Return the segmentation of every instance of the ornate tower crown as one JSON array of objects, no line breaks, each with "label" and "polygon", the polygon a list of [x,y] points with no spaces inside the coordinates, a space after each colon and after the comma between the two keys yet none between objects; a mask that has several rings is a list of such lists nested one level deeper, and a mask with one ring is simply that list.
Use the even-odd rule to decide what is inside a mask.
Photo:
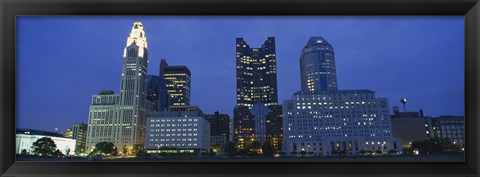
[{"label": "ornate tower crown", "polygon": [[[143,51],[147,49],[148,47],[147,39],[145,35],[144,26],[143,28],[142,22],[138,21],[137,21],[135,22],[134,23],[132,29],[129,35],[128,35],[126,47],[127,48],[132,45],[135,45],[139,47],[139,51],[138,53],[139,57],[143,57]],[[126,55],[126,53],[124,53],[124,58]]]}]

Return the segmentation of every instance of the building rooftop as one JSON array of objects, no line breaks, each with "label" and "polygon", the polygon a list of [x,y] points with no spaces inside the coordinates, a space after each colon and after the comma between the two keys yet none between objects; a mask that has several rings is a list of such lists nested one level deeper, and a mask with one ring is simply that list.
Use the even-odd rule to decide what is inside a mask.
[{"label": "building rooftop", "polygon": [[358,89],[356,90],[342,90],[324,91],[299,91],[294,94],[294,95],[298,95],[303,94],[303,95],[308,94],[329,94],[344,93],[348,93],[352,94],[359,93],[375,93],[375,92],[370,90],[364,89]]},{"label": "building rooftop", "polygon": [[330,45],[323,37],[317,36],[312,36],[314,37],[310,37],[306,45],[306,47],[308,47],[314,45],[321,45],[323,44]]},{"label": "building rooftop", "polygon": [[40,135],[56,137],[65,137],[62,134],[58,133],[45,131],[41,130],[27,129],[16,129],[16,134],[20,134],[33,135]]}]

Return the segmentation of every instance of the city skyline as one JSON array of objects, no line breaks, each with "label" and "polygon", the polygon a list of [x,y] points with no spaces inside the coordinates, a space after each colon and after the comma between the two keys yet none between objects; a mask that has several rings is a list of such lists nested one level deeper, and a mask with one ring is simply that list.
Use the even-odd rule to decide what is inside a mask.
[{"label": "city skyline", "polygon": [[[364,17],[370,26],[373,22],[379,26],[384,25],[398,33],[394,28],[403,28],[404,32],[411,36],[416,36],[414,32],[407,30],[418,29],[424,40],[428,39],[433,47],[425,49],[431,53],[431,48],[437,49],[431,58],[437,57],[443,60],[432,60],[438,62],[437,68],[428,68],[432,59],[428,58],[418,60],[418,58],[410,56],[416,54],[423,57],[423,50],[416,51],[415,47],[424,46],[426,42],[408,43],[408,37],[399,39],[395,38],[389,40],[394,44],[397,40],[404,48],[408,44],[414,52],[406,52],[405,63],[395,63],[389,59],[372,59],[370,55],[397,57],[395,52],[409,50],[397,50],[398,44],[390,48],[386,47],[391,53],[379,51],[365,54],[367,56],[358,56],[359,60],[370,61],[375,61],[380,63],[370,65],[366,62],[357,62],[348,55],[363,54],[358,50],[361,46],[346,48],[348,40],[333,36],[331,32],[325,32],[311,33],[306,36],[298,37],[298,41],[290,40],[287,35],[273,34],[278,33],[274,27],[278,26],[282,18],[286,19],[287,23],[303,23],[327,20],[323,17],[241,17],[147,17],[142,19],[149,37],[150,66],[148,74],[158,75],[158,65],[161,58],[165,58],[174,65],[185,65],[192,69],[192,105],[197,105],[208,113],[212,113],[217,110],[221,113],[226,113],[232,118],[232,109],[235,104],[235,54],[234,41],[236,37],[243,37],[254,47],[259,46],[267,36],[273,36],[277,38],[277,54],[279,102],[290,98],[293,93],[300,90],[299,57],[306,40],[311,36],[322,36],[335,47],[335,58],[337,65],[337,74],[339,78],[338,89],[373,89],[379,97],[388,97],[390,106],[400,105],[399,100],[404,96],[408,98],[407,110],[414,111],[423,108],[426,115],[438,116],[443,115],[463,115],[463,18],[445,17]],[[20,98],[17,104],[17,128],[35,128],[52,131],[56,127],[63,131],[74,122],[86,122],[88,118],[88,108],[90,101],[81,101],[89,98],[101,90],[110,89],[118,93],[119,78],[121,73],[120,69],[122,64],[121,57],[122,49],[116,46],[125,42],[114,44],[128,35],[122,30],[136,19],[129,17],[97,17],[93,18],[65,17],[31,17],[20,17],[18,25],[19,29],[18,38],[18,86],[17,97]],[[183,35],[176,35],[169,38],[167,30],[163,36],[162,29],[174,30],[164,26],[156,28],[159,24],[168,22],[185,27],[180,30],[179,34],[187,35],[186,40],[200,31],[206,30],[209,23],[218,23],[220,27],[227,28],[225,24],[232,24],[227,20],[230,18],[245,23],[252,23],[247,20],[253,18],[254,23],[269,22],[260,28],[272,30],[270,33],[260,32],[254,30],[243,34],[236,32],[227,36],[235,36],[235,37],[215,38],[212,43],[224,44],[228,46],[217,45],[225,50],[216,49],[213,53],[216,58],[202,58],[200,62],[185,56],[194,55],[200,51],[201,56],[208,56],[209,52],[202,53],[201,49],[191,51],[184,54],[177,52],[168,53],[169,50],[180,51],[185,50],[185,44],[171,39]],[[75,44],[86,48],[76,48],[63,44],[65,50],[48,48],[41,50],[43,46],[37,46],[36,40],[41,41],[43,35],[32,36],[29,25],[41,24],[45,22],[50,25],[59,25],[63,28],[68,28],[82,27],[88,29],[93,26],[105,31],[105,24],[98,22],[108,22],[113,34],[99,33],[99,40],[84,40],[85,43]],[[91,73],[82,73],[89,77],[81,79],[82,84],[91,86],[83,86],[80,95],[89,94],[85,99],[80,96],[73,96],[74,100],[67,100],[74,108],[66,109],[62,107],[64,103],[60,104],[63,98],[58,97],[68,95],[66,92],[78,91],[82,88],[72,88],[79,85],[67,85],[70,81],[62,79],[79,78],[74,75],[64,75],[60,80],[66,83],[52,83],[53,80],[45,79],[44,82],[32,81],[36,71],[40,68],[46,71],[47,78],[54,78],[63,68],[59,69],[55,66],[63,64],[74,72],[76,67],[82,68],[74,62],[68,63],[59,63],[55,61],[72,61],[65,59],[59,59],[54,57],[71,57],[68,52],[90,52],[86,60],[98,65],[92,68]],[[424,86],[429,84],[436,88],[440,85],[435,77],[426,80],[425,78],[445,74],[440,72],[446,68],[453,69],[447,74],[452,74],[451,78],[443,77],[446,85],[454,88],[445,88],[437,93],[431,93],[433,89]],[[443,100],[454,104],[454,108],[450,109],[440,106],[436,109],[429,108],[431,104],[440,104],[438,100],[432,99],[423,102],[419,101],[422,97],[429,98],[435,94]],[[396,64],[400,66],[416,65],[420,68],[407,68],[411,72],[434,71],[429,74],[413,73],[396,74],[396,67],[387,64]],[[438,33],[450,34],[441,39],[435,38],[436,34],[427,34],[425,33],[435,26],[452,28]],[[344,28],[351,26],[353,22],[346,23],[345,21],[363,19],[359,17],[333,17],[333,21],[343,22]],[[36,57],[31,54],[45,54],[41,52],[52,54],[39,56],[52,56],[53,60],[43,59],[44,63],[28,59]],[[39,105],[30,99],[32,95],[37,96],[35,100],[46,100],[42,97],[52,97],[51,104]],[[55,120],[59,125],[43,125],[37,122],[38,119],[43,120]],[[87,49],[93,44],[101,44],[95,49],[102,51],[97,53]],[[78,33],[65,30],[63,35],[73,37]],[[414,89],[408,90],[402,85],[407,85],[412,82],[415,87],[407,86]],[[359,26],[362,31],[371,32],[371,28]],[[365,42],[379,48],[373,39]],[[460,58],[454,62],[443,61],[449,58]],[[208,73],[207,71],[212,71],[212,67],[221,67],[215,72]],[[103,39],[101,35],[116,36],[109,39]],[[49,34],[53,31],[43,31],[39,29],[38,33]],[[445,53],[441,47],[446,47],[452,53]],[[392,18],[397,20],[399,24],[390,24]],[[417,26],[407,28],[403,26],[413,23]],[[368,69],[376,69],[383,71],[381,76],[377,71],[372,71]],[[450,45],[436,46],[439,41]],[[355,36],[347,31],[337,33]],[[355,73],[355,69],[364,70],[365,73]],[[385,82],[392,75],[397,77],[390,78],[395,81]],[[222,60],[221,64],[211,66],[211,64]],[[374,83],[383,80],[384,86]],[[100,77],[102,73],[106,75],[95,79],[90,79],[94,76]],[[197,26],[197,28],[185,28],[189,25]],[[37,88],[40,90],[31,91],[27,88]],[[415,92],[418,91],[421,96],[408,92]],[[60,112],[55,112],[58,108],[66,111]],[[47,95],[41,92],[50,89]],[[74,18],[73,22],[67,22],[69,18]],[[447,18],[447,22],[439,21],[443,18]],[[197,39],[188,42],[194,42],[203,41]],[[52,88],[62,88],[53,92]],[[406,92],[398,94],[398,89]],[[211,87],[202,87],[203,83]],[[225,103],[219,101],[223,100],[230,100]],[[316,28],[320,25],[309,25]],[[81,63],[90,66],[89,62]],[[212,82],[218,79],[221,83]],[[391,66],[386,70],[382,67]],[[28,126],[35,124],[39,127]],[[116,47],[109,47],[110,43]],[[218,46],[206,45],[214,48]],[[45,88],[45,81],[49,87]],[[87,34],[93,32],[86,30]],[[50,108],[51,112],[44,109]],[[42,18],[48,19],[42,22]],[[167,22],[159,22],[166,19]],[[455,78],[461,80],[455,82]],[[114,25],[121,25],[121,28]],[[161,44],[159,47],[154,44]],[[221,75],[216,74],[220,71]],[[162,41],[164,36],[166,40]],[[31,68],[33,66],[39,68]],[[291,79],[294,83],[290,83]],[[42,93],[37,95],[34,93]],[[416,58],[416,61],[411,58]]]}]

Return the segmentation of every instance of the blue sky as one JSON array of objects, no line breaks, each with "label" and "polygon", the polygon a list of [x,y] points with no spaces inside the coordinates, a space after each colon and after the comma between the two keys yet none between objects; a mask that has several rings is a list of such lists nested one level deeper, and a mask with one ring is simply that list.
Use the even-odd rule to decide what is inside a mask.
[{"label": "blue sky", "polygon": [[[311,36],[322,36],[334,47],[337,70],[338,89],[369,89],[375,91],[377,97],[385,97],[389,99],[390,108],[395,105],[401,106],[399,100],[403,97],[408,98],[407,111],[424,110],[425,115],[437,116],[442,115],[464,115],[464,16],[249,16],[142,16],[142,20],[149,45],[149,74],[158,75],[160,59],[166,59],[169,65],[187,65],[192,73],[191,104],[199,106],[206,114],[218,110],[231,116],[236,103],[235,48],[235,38],[242,37],[252,47],[260,47],[267,37],[272,36],[276,38],[278,92],[280,105],[285,99],[290,99],[293,93],[300,90],[300,78],[299,59],[301,50]],[[124,47],[133,22],[139,18],[134,16],[55,16],[31,17],[17,17],[17,127],[53,131],[56,127],[62,131],[68,128],[75,122],[87,122],[89,107],[92,95],[104,89],[110,89],[119,92]]]}]

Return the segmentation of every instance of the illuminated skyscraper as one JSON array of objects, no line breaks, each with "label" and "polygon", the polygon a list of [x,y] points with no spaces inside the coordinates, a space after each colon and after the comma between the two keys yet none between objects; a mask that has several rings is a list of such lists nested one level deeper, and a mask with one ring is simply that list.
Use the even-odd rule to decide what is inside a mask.
[{"label": "illuminated skyscraper", "polygon": [[147,77],[148,59],[147,40],[145,34],[144,28],[141,22],[137,21],[133,25],[131,32],[128,36],[126,45],[123,56],[123,67],[121,77],[120,95],[113,95],[113,91],[105,92],[93,96],[89,115],[87,144],[88,148],[92,148],[97,143],[106,141],[113,142],[119,148],[119,152],[123,152],[125,148],[130,151],[135,144],[141,144],[145,142],[145,119],[153,114],[153,103],[147,100]]},{"label": "illuminated skyscraper", "polygon": [[276,106],[278,103],[277,90],[275,37],[269,37],[260,48],[252,48],[241,38],[236,38],[237,84],[237,105],[234,109],[234,140],[238,149],[242,149],[247,148],[249,144],[255,141],[261,144],[267,142],[267,132],[269,129],[267,121],[267,115],[270,111],[272,106]]},{"label": "illuminated skyscraper", "polygon": [[257,102],[261,102],[265,104],[265,106],[276,105],[278,104],[277,89],[277,77],[275,43],[275,37],[269,37],[260,48],[252,48],[241,38],[236,39],[237,82],[237,106],[246,106],[250,108]]},{"label": "illuminated skyscraper", "polygon": [[186,105],[190,105],[190,97],[191,77],[191,73],[187,66],[169,66],[166,61],[162,58],[160,66],[160,75],[162,76],[165,83],[165,89],[166,94],[164,93],[161,94],[160,97],[163,95],[169,95],[169,100],[163,100],[163,104],[169,103],[168,105],[181,106]]},{"label": "illuminated skyscraper", "polygon": [[326,40],[321,37],[311,37],[302,51],[300,59],[301,85],[303,91],[312,91],[316,92],[323,91],[332,91],[337,90],[337,82],[335,60],[334,53],[334,49]]}]

